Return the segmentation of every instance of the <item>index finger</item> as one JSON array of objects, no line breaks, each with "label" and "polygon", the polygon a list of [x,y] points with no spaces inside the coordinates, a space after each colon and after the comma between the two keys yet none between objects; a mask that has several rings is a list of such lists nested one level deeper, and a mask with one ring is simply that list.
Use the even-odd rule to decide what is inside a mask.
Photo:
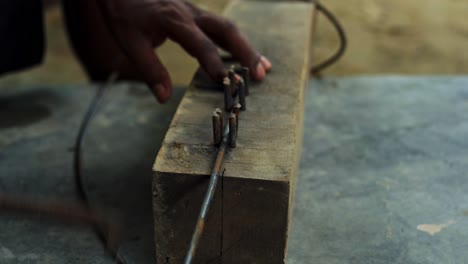
[{"label": "index finger", "polygon": [[172,93],[172,83],[168,72],[154,52],[152,45],[148,38],[141,33],[135,30],[127,29],[124,27],[114,28],[117,40],[130,61],[131,61],[141,74],[144,80],[148,85],[153,93],[157,98],[159,102],[164,103],[169,99]]},{"label": "index finger", "polygon": [[170,16],[166,16],[163,18],[167,33],[169,38],[181,45],[184,50],[199,61],[200,64],[213,79],[217,81],[222,81],[227,75],[227,71],[223,62],[217,50],[216,46],[197,25],[190,14],[185,14],[184,10],[177,10]]},{"label": "index finger", "polygon": [[203,31],[221,47],[231,53],[235,58],[239,60],[242,65],[248,67],[252,73],[252,77],[257,80],[262,80],[265,76],[266,72],[270,70],[272,66],[270,62],[252,47],[249,42],[234,23],[222,17],[206,12],[196,18],[197,23]]}]

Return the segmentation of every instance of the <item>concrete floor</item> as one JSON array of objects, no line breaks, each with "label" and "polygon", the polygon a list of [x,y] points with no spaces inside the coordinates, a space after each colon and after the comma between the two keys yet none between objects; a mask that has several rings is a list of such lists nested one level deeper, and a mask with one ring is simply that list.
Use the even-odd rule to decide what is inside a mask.
[{"label": "concrete floor", "polygon": [[[467,145],[468,77],[356,77],[352,78],[334,78],[311,82],[308,90],[303,152],[296,194],[288,263],[415,263],[464,263],[468,257],[468,212]],[[91,124],[84,145],[84,181],[93,205],[126,227],[118,253],[129,263],[153,263],[153,252],[150,184],[152,163],[184,89],[178,89],[168,105],[156,105],[146,88],[136,85],[117,85],[107,92],[101,110]],[[0,90],[0,119],[9,121],[0,123],[0,192],[25,195],[38,199],[50,198],[73,202],[75,198],[72,176],[72,154],[70,150],[82,115],[96,88],[76,85],[72,86],[6,87]],[[105,254],[101,245],[89,228],[68,226],[36,216],[32,218],[2,213],[0,220],[0,263],[113,263]]]},{"label": "concrete floor", "polygon": [[468,124],[465,113],[468,109],[468,77],[424,77],[356,77],[332,79],[312,83],[308,95],[302,160],[299,174],[291,240],[290,263],[332,264],[337,263],[399,263],[403,264],[452,263],[465,263],[468,258],[468,214],[467,141]]}]

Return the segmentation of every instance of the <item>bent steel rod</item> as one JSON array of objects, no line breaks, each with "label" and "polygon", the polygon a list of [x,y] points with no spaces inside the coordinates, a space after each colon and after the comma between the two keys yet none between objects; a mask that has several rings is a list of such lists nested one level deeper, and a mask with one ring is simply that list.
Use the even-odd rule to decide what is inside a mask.
[{"label": "bent steel rod", "polygon": [[226,150],[228,145],[229,131],[229,124],[226,124],[223,135],[222,140],[220,145],[216,156],[216,160],[211,174],[207,192],[204,199],[194,232],[192,236],[191,243],[184,262],[186,264],[191,264],[195,256],[199,241],[204,229],[206,217],[212,202],[221,170],[224,160]]}]

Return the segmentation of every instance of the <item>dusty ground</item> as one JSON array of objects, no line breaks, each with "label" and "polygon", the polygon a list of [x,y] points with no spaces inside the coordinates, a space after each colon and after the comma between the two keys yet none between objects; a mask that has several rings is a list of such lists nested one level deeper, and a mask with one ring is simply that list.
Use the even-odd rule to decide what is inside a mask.
[{"label": "dusty ground", "polygon": [[[466,74],[468,70],[468,51],[466,47],[468,40],[468,21],[465,17],[468,9],[468,1],[458,0],[408,0],[350,0],[346,1],[334,0],[323,1],[339,16],[346,28],[350,39],[349,51],[343,61],[331,70],[330,73],[342,75],[368,73],[439,74]],[[327,23],[322,20],[317,40],[318,44],[317,52],[329,52],[334,42]]]},{"label": "dusty ground", "polygon": [[[468,70],[468,50],[465,48],[468,42],[468,21],[465,17],[468,9],[468,1],[458,0],[415,0],[411,1],[401,0],[350,0],[346,1],[336,0],[323,0],[325,4],[338,15],[347,31],[349,40],[349,49],[342,61],[325,73],[332,75],[377,74],[397,73],[402,74],[466,74]],[[0,84],[45,83],[69,83],[84,82],[86,79],[78,64],[74,59],[65,36],[60,8],[54,7],[48,9],[46,17],[48,46],[48,52],[44,64],[32,70],[1,79]],[[169,43],[161,47],[158,51],[171,72],[175,83],[180,84],[188,83],[196,66],[196,62],[183,53],[177,45]],[[316,42],[316,60],[324,58],[336,49],[337,40],[333,30],[327,21],[320,17]],[[193,0],[205,8],[220,13],[228,0]]]}]

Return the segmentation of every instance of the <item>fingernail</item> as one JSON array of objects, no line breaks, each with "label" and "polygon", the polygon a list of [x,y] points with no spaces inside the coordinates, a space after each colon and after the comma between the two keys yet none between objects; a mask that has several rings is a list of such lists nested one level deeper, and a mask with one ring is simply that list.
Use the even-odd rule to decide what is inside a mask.
[{"label": "fingernail", "polygon": [[266,74],[265,69],[262,63],[260,61],[257,65],[255,73],[255,79],[258,80],[263,80],[265,78]]},{"label": "fingernail", "polygon": [[267,72],[271,70],[272,66],[271,62],[265,57],[263,55],[260,59],[260,61],[264,67]]},{"label": "fingernail", "polygon": [[241,78],[238,74],[235,74],[234,79],[235,77],[235,83],[238,84],[240,82]]},{"label": "fingernail", "polygon": [[153,89],[153,92],[159,102],[159,103],[163,103],[167,102],[171,95],[171,92],[169,88],[161,84],[157,84]]}]

